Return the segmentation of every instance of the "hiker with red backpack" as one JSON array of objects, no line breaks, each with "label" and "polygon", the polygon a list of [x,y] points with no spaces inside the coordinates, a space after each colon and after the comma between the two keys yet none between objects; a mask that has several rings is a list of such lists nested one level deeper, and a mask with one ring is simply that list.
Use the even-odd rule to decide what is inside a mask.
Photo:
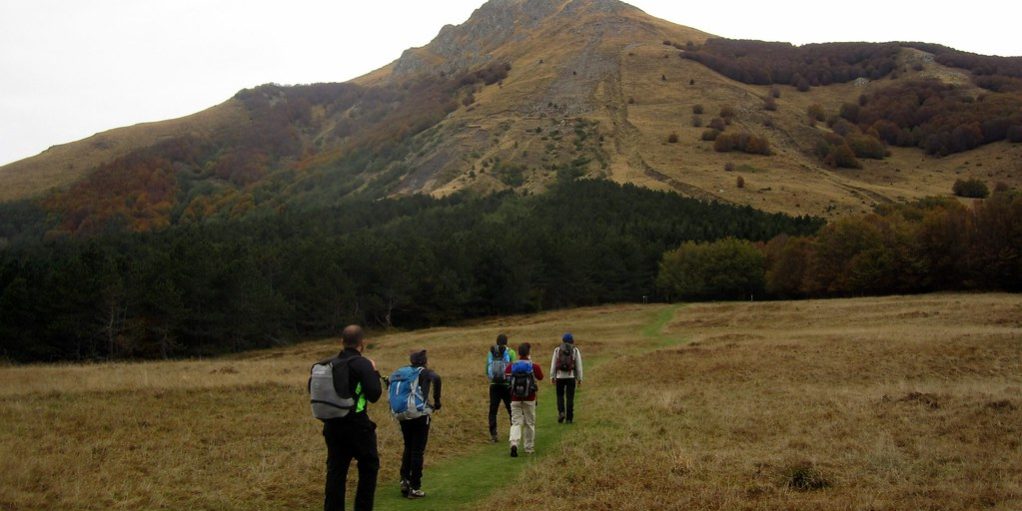
[{"label": "hiker with red backpack", "polygon": [[486,376],[489,381],[490,395],[488,419],[490,436],[493,443],[498,442],[497,427],[497,412],[502,401],[506,409],[510,420],[511,414],[511,398],[509,382],[505,374],[506,369],[517,360],[517,355],[514,349],[507,346],[509,340],[505,334],[499,334],[495,345],[491,347],[488,353],[486,367]]},{"label": "hiker with red backpack", "polygon": [[536,412],[536,395],[538,388],[537,381],[544,379],[541,367],[530,360],[531,344],[526,342],[519,345],[518,354],[520,359],[507,367],[505,372],[510,384],[512,421],[509,438],[511,457],[517,457],[519,442],[523,444],[524,451],[529,454],[534,453]]},{"label": "hiker with red backpack", "polygon": [[[431,414],[441,409],[441,378],[436,372],[427,367],[427,356],[426,349],[410,353],[410,365],[399,368],[388,379],[388,395],[391,411],[400,424],[404,443],[404,448],[400,470],[400,491],[405,498],[414,499],[425,497],[426,493],[421,489],[424,454],[428,439],[431,419]],[[433,405],[428,405],[428,397],[432,387]]]},{"label": "hiker with red backpack", "polygon": [[574,413],[574,399],[577,386],[581,386],[583,379],[583,372],[582,357],[579,350],[574,344],[574,339],[571,333],[565,333],[562,338],[562,344],[555,348],[551,361],[550,372],[552,380],[556,387],[556,401],[558,413],[558,423],[573,423]]}]

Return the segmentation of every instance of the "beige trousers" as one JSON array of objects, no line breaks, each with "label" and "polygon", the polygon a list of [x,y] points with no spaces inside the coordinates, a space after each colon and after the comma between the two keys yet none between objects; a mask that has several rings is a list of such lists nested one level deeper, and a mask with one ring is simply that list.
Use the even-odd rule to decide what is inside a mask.
[{"label": "beige trousers", "polygon": [[534,451],[536,415],[536,401],[512,401],[511,406],[511,412],[510,445],[517,447],[521,441],[525,452],[530,453]]}]

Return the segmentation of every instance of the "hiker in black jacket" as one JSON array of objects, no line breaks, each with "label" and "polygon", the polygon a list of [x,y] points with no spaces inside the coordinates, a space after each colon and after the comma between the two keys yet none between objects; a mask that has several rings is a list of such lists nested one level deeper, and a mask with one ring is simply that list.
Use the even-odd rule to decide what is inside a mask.
[{"label": "hiker in black jacket", "polygon": [[[362,356],[366,344],[362,328],[357,325],[349,325],[342,332],[343,349],[336,358],[349,363],[349,387],[355,400],[355,408],[343,418],[325,420],[323,431],[328,451],[324,511],[343,511],[344,505],[346,479],[351,459],[357,460],[359,477],[354,505],[355,511],[372,511],[379,464],[375,423],[371,421],[366,412],[367,403],[376,403],[382,393],[381,378],[372,359]],[[335,388],[337,384],[340,364],[334,364]]]},{"label": "hiker in black jacket", "polygon": [[[423,498],[426,494],[421,489],[424,455],[429,433],[431,418],[430,413],[417,418],[399,421],[404,441],[404,449],[400,471],[402,495],[410,499]],[[433,403],[431,410],[436,411],[441,408],[441,378],[436,372],[427,367],[427,354],[425,349],[411,353],[410,362],[413,368],[423,367],[419,377],[419,385],[423,398],[427,400],[432,387]]]}]

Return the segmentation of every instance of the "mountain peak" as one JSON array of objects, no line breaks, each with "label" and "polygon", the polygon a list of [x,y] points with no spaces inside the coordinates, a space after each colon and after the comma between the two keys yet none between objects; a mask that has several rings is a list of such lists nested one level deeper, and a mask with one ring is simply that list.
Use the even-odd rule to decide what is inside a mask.
[{"label": "mountain peak", "polygon": [[394,76],[406,76],[428,70],[456,71],[487,63],[493,58],[492,53],[508,43],[527,40],[535,29],[552,18],[559,16],[569,19],[584,14],[616,14],[626,11],[638,11],[638,9],[618,0],[490,0],[473,12],[467,21],[459,25],[445,25],[430,43],[423,47],[406,50],[396,62],[393,70]]}]

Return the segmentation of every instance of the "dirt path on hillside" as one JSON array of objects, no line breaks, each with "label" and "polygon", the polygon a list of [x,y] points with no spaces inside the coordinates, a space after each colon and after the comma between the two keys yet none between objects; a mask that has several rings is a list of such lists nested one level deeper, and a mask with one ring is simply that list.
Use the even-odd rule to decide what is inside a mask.
[{"label": "dirt path on hillside", "polygon": [[683,182],[669,176],[653,167],[642,157],[639,145],[641,137],[638,129],[628,119],[627,102],[624,96],[622,81],[620,55],[618,55],[619,62],[612,74],[605,83],[605,90],[609,97],[606,106],[612,125],[616,152],[623,157],[629,166],[636,169],[641,169],[646,176],[654,180],[665,184],[682,195],[702,200],[730,203],[727,199],[698,187]]}]

